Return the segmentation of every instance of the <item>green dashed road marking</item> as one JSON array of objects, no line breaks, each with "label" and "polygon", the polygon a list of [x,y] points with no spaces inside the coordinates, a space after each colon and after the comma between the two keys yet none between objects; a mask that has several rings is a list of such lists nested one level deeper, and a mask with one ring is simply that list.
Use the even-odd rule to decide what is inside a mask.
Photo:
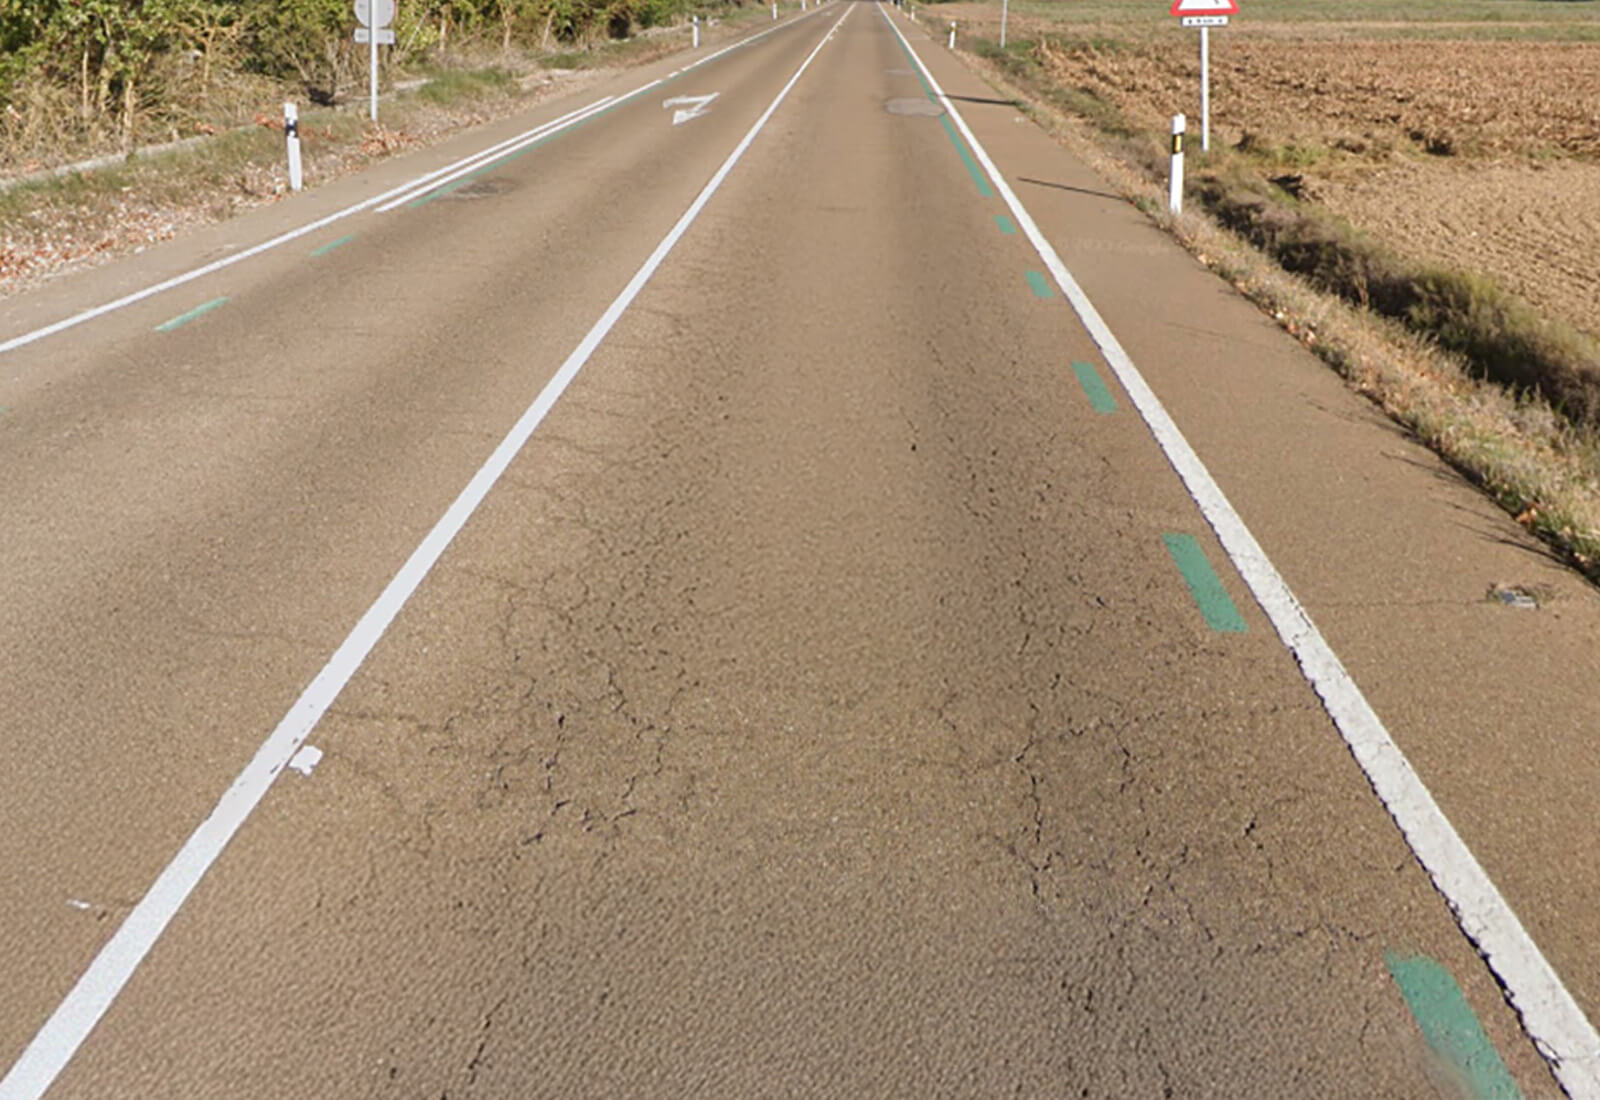
[{"label": "green dashed road marking", "polygon": [[1451,974],[1436,961],[1424,955],[1404,955],[1387,950],[1385,962],[1430,1049],[1457,1072],[1475,1100],[1523,1100],[1520,1091]]},{"label": "green dashed road marking", "polygon": [[1168,533],[1163,535],[1163,541],[1189,588],[1204,618],[1211,629],[1218,632],[1241,633],[1247,630],[1245,622],[1211,566],[1197,540],[1192,535]]},{"label": "green dashed road marking", "polygon": [[1092,407],[1096,412],[1104,414],[1116,411],[1117,405],[1114,397],[1098,371],[1091,363],[1074,361],[1071,366]]},{"label": "green dashed road marking", "polygon": [[[940,114],[940,121],[947,135],[953,144],[982,196],[986,198],[993,197],[994,193],[987,179],[980,169],[969,148],[951,123],[947,114]],[[917,61],[904,41],[898,41],[928,99],[942,108]]]},{"label": "green dashed road marking", "polygon": [[1008,235],[1014,235],[1018,232],[1015,225],[1007,215],[997,215],[995,219],[998,226],[1001,232]]},{"label": "green dashed road marking", "polygon": [[350,234],[328,243],[314,250],[310,255],[314,258],[323,256],[349,243],[355,239],[355,234]]},{"label": "green dashed road marking", "polygon": [[1055,292],[1043,273],[1036,271],[1028,271],[1025,276],[1031,288],[1036,297],[1042,299],[1051,299],[1055,297]]},{"label": "green dashed road marking", "polygon": [[988,181],[981,171],[972,154],[949,120],[948,115],[940,115],[940,121],[982,196],[986,198],[993,197],[994,193]]},{"label": "green dashed road marking", "polygon": [[156,331],[165,333],[173,331],[224,305],[230,300],[226,297],[221,297],[205,303],[185,313],[171,319],[156,327]]}]

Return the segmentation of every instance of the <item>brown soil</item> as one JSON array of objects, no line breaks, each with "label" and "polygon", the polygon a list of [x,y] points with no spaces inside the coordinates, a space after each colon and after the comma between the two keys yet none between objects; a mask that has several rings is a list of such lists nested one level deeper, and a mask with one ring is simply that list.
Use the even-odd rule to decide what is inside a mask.
[{"label": "brown soil", "polygon": [[[1302,197],[1322,203],[1404,254],[1487,274],[1547,312],[1589,332],[1600,332],[1600,109],[1600,44],[1439,41],[1323,41],[1284,37],[1279,29],[1270,32],[1213,34],[1213,144],[1251,149],[1266,176],[1291,176]],[[1057,83],[1097,95],[1142,129],[1162,131],[1173,112],[1198,113],[1198,51],[1175,52],[1170,41],[1132,41],[1098,49],[1069,38],[1040,46],[1035,55]]]},{"label": "brown soil", "polygon": [[[1355,145],[1357,151],[1413,148],[1436,154],[1600,157],[1600,44],[1421,41],[1335,42],[1217,33],[1212,36],[1213,111],[1218,134],[1236,141],[1247,131],[1314,146]],[[1198,97],[1198,49],[1174,50],[1172,42],[1151,42],[1108,51],[1084,48],[1052,51],[1052,65],[1063,78],[1101,94],[1129,110],[1165,119]]]},{"label": "brown soil", "polygon": [[1330,208],[1408,254],[1487,274],[1549,315],[1560,317],[1589,332],[1600,330],[1600,164],[1565,161],[1541,166],[1507,163],[1474,166],[1470,171],[1455,163],[1408,162],[1381,167],[1365,177],[1320,187],[1317,197]]}]

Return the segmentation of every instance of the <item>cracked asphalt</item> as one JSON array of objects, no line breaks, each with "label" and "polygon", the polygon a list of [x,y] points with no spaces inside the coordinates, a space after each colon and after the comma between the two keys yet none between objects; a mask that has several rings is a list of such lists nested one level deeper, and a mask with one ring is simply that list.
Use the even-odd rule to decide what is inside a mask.
[{"label": "cracked asphalt", "polygon": [[[1066,304],[1029,291],[1038,256],[1000,228],[935,115],[903,108],[923,92],[877,8],[859,3],[312,733],[321,763],[281,777],[50,1092],[63,1097],[999,1096],[1461,1097],[1388,976],[1385,951],[1423,952],[1450,970],[1527,1097],[1559,1095],[1542,1061],[1127,400],[1111,415],[1093,410],[1069,364],[1104,362]],[[0,359],[1,658],[0,829],[0,1067],[8,1064],[397,567],[844,9],[840,4],[677,81],[670,94],[719,94],[710,112],[680,127],[648,95],[497,169],[467,196],[342,226],[84,328]],[[1463,647],[1441,681],[1430,618],[1470,605],[1419,576],[1402,599],[1365,599],[1369,514],[1339,505],[1339,484],[1385,484],[1493,529],[1501,519],[1372,416],[1302,352],[1212,280],[956,62],[914,37],[1010,177],[1060,181],[1024,195],[1241,508],[1416,755],[1492,871],[1521,864],[1508,892],[1588,1005],[1596,974],[1581,915],[1551,885],[1593,839],[1593,824],[1551,829],[1533,812],[1591,777],[1577,755],[1539,792],[1505,780],[1495,740],[1451,751],[1482,655]],[[4,334],[69,302],[87,304],[371,193],[432,165],[415,159],[18,300]],[[1420,507],[1422,538],[1458,593],[1499,562],[1564,594],[1532,657],[1580,674],[1600,613],[1594,599],[1515,539],[1472,538]],[[1193,534],[1247,623],[1243,634],[1209,629],[1161,537]],[[1152,317],[1162,304],[1197,301],[1234,355]],[[171,334],[153,326],[220,294],[229,304]],[[1303,424],[1338,417],[1321,454]],[[352,230],[354,241],[314,261],[311,248]],[[1533,630],[1496,608],[1487,630]],[[1323,522],[1351,543],[1336,561]]]}]

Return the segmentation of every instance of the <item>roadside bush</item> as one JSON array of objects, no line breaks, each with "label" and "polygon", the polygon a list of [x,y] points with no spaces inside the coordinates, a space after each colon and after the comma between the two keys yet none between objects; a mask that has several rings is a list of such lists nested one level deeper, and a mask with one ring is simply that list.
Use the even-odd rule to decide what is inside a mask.
[{"label": "roadside bush", "polygon": [[[36,159],[71,159],[92,149],[240,123],[236,110],[214,110],[213,96],[230,101],[230,84],[258,93],[250,79],[289,83],[318,104],[331,104],[365,83],[366,51],[352,40],[355,21],[349,0],[0,0],[0,168],[17,169]],[[383,49],[385,64],[402,64],[464,45],[469,56],[495,44],[505,53],[518,44],[538,50],[628,36],[635,27],[662,26],[687,16],[696,0],[405,0],[397,5],[396,44]],[[711,6],[723,6],[731,0],[710,0]]]}]

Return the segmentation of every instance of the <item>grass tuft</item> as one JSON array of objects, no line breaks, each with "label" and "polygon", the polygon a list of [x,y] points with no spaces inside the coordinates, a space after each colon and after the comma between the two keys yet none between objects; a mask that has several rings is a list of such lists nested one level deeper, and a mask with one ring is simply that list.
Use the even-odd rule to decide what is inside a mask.
[{"label": "grass tuft", "polygon": [[418,97],[430,103],[441,106],[476,100],[491,96],[514,95],[517,89],[517,79],[509,72],[497,66],[483,69],[444,71],[417,90]]}]

